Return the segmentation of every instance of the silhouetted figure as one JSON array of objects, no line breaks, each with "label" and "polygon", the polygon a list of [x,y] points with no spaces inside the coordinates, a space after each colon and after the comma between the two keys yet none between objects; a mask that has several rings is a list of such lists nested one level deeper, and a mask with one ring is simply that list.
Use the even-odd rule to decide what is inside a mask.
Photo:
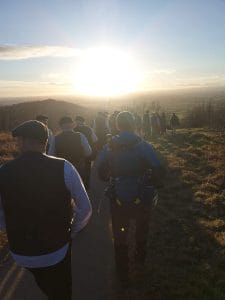
[{"label": "silhouetted figure", "polygon": [[167,125],[166,116],[165,112],[163,112],[160,117],[160,124],[161,130],[160,134],[163,135],[167,134],[166,133]]},{"label": "silhouetted figure", "polygon": [[106,144],[107,139],[106,135],[110,132],[109,131],[107,124],[107,118],[106,114],[102,112],[98,112],[97,116],[94,122],[94,129],[98,139],[98,150],[99,150],[104,146],[102,145]]},{"label": "silhouetted figure", "polygon": [[170,120],[170,127],[172,131],[172,135],[175,135],[176,131],[176,130],[180,124],[180,122],[178,116],[174,113],[173,113]]},{"label": "silhouetted figure", "polygon": [[20,154],[17,158],[1,166],[0,171],[0,230],[6,229],[9,245],[10,253],[17,264],[29,270],[33,275],[38,286],[49,299],[60,300],[70,300],[72,295],[71,252],[71,238],[78,232],[85,227],[91,215],[91,205],[85,190],[78,174],[74,167],[67,161],[63,159],[59,159],[45,154],[48,136],[47,127],[42,123],[34,120],[25,122],[13,130],[13,137],[17,137]]},{"label": "silhouetted figure", "polygon": [[154,137],[158,136],[159,130],[159,122],[158,117],[156,113],[152,113],[151,118],[151,136]]},{"label": "silhouetted figure", "polygon": [[91,146],[92,152],[91,156],[87,157],[85,160],[84,180],[84,182],[86,189],[89,189],[90,184],[91,164],[92,160],[94,160],[97,154],[97,140],[98,140],[96,135],[91,127],[85,124],[85,119],[81,116],[77,116],[75,119],[76,127],[75,125],[74,131],[82,133],[86,138],[87,139],[90,146]]},{"label": "silhouetted figure", "polygon": [[55,138],[55,155],[58,157],[65,158],[75,166],[84,181],[85,178],[85,162],[86,158],[90,156],[92,152],[91,148],[85,136],[81,133],[73,131],[74,125],[73,120],[69,117],[64,117],[60,119],[59,124],[61,128],[62,132],[58,134]]},{"label": "silhouetted figure", "polygon": [[156,117],[156,136],[159,136],[161,133],[161,117],[158,112],[155,113]]},{"label": "silhouetted figure", "polygon": [[146,110],[146,111],[143,116],[143,129],[144,137],[147,141],[150,138],[151,134],[151,126],[150,119],[149,110]]},{"label": "silhouetted figure", "polygon": [[141,136],[142,130],[142,120],[140,115],[136,113],[134,113],[135,122],[135,126],[137,134]]},{"label": "silhouetted figure", "polygon": [[119,113],[119,111],[114,111],[109,117],[108,122],[109,126],[109,130],[112,135],[114,135],[118,134],[119,130],[118,130],[116,122],[116,118]]},{"label": "silhouetted figure", "polygon": [[46,149],[46,153],[49,155],[53,155],[54,154],[55,142],[55,137],[51,129],[48,128],[48,117],[45,115],[37,115],[36,118],[36,120],[41,122],[47,126],[48,130],[48,140]]}]

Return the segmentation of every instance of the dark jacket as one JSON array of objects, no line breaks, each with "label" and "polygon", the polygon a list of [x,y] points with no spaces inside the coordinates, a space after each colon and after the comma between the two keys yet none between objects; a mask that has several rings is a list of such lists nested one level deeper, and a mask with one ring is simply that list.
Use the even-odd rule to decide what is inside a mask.
[{"label": "dark jacket", "polygon": [[74,132],[79,132],[83,134],[87,139],[90,146],[92,147],[93,145],[92,135],[92,131],[90,127],[86,125],[79,125],[74,128]]},{"label": "dark jacket", "polygon": [[144,141],[138,136],[131,132],[122,132],[115,136],[112,140],[112,144],[107,144],[103,149],[100,154],[98,159],[97,166],[98,174],[101,180],[107,181],[110,177],[131,176],[136,176],[144,174],[148,169],[151,169],[155,178],[159,179],[163,169],[162,165],[156,153],[150,144]]},{"label": "dark jacket", "polygon": [[84,173],[83,172],[84,165],[85,159],[85,155],[84,150],[81,144],[81,138],[80,133],[72,131],[63,131],[63,132],[57,135],[55,139],[55,156],[63,158],[67,160],[75,166],[80,174]]}]

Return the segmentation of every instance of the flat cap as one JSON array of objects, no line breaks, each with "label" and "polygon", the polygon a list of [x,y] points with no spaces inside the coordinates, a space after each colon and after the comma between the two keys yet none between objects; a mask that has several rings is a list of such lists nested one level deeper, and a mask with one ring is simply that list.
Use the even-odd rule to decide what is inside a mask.
[{"label": "flat cap", "polygon": [[85,122],[84,121],[86,120],[81,116],[76,116],[75,121]]},{"label": "flat cap", "polygon": [[73,123],[73,122],[72,118],[68,116],[66,116],[62,117],[59,121],[59,124],[60,126],[64,124]]},{"label": "flat cap", "polygon": [[40,121],[44,121],[48,120],[48,116],[44,115],[37,115],[36,118],[36,120]]},{"label": "flat cap", "polygon": [[42,123],[36,120],[30,120],[21,124],[17,127],[12,130],[12,136],[15,137],[22,137],[30,139],[34,139],[37,140],[42,143],[46,143],[46,142],[48,138],[48,131],[46,126]]}]

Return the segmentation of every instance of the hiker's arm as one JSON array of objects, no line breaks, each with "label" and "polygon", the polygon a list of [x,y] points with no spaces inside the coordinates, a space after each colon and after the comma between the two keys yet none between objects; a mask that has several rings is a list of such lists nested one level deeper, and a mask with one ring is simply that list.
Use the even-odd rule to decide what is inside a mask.
[{"label": "hiker's arm", "polygon": [[49,135],[48,139],[49,145],[48,153],[46,154],[53,156],[54,156],[55,152],[55,137],[52,131],[49,129]]},{"label": "hiker's arm", "polygon": [[98,177],[103,181],[108,181],[110,177],[109,168],[108,150],[108,145],[105,145],[101,151],[98,157],[96,165],[97,165],[97,169]]},{"label": "hiker's arm", "polygon": [[74,201],[74,221],[72,227],[72,236],[84,228],[87,224],[92,214],[92,207],[89,198],[85,189],[82,181],[78,173],[72,164],[71,164],[67,161],[66,160],[64,167],[64,171],[65,183],[67,187],[71,194],[71,196]]},{"label": "hiker's arm", "polygon": [[90,128],[91,132],[91,136],[93,144],[96,144],[98,140],[97,136],[94,131],[93,128]]},{"label": "hiker's arm", "polygon": [[1,195],[0,197],[0,230],[2,231],[6,229],[5,218],[4,211],[2,206]]},{"label": "hiker's arm", "polygon": [[152,175],[153,182],[158,186],[161,186],[163,179],[164,178],[166,173],[166,169],[163,163],[160,159],[158,155],[152,146],[148,143],[144,143],[143,146],[142,153],[143,151],[143,157],[149,167],[150,168],[151,168],[153,174]]},{"label": "hiker's arm", "polygon": [[92,150],[90,146],[86,137],[81,133],[80,132],[81,144],[84,151],[85,156],[88,157],[92,154]]}]

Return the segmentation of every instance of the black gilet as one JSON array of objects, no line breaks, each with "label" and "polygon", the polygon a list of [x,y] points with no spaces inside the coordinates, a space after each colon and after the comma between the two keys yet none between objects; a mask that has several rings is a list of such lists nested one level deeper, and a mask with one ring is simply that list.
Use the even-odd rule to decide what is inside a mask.
[{"label": "black gilet", "polygon": [[81,170],[83,166],[84,158],[85,157],[83,148],[81,144],[81,138],[80,133],[72,131],[63,131],[63,132],[57,135],[55,139],[55,156],[60,157],[65,159],[72,163],[78,170],[79,171]]},{"label": "black gilet", "polygon": [[32,256],[47,254],[56,251],[65,245],[70,239],[72,212],[70,194],[65,185],[64,178],[64,160],[55,158],[36,152],[26,152],[12,161],[7,163],[0,168],[0,193],[4,210],[6,223],[6,228],[11,251],[19,255]]},{"label": "black gilet", "polygon": [[79,125],[75,127],[74,130],[75,132],[79,132],[83,134],[87,139],[90,146],[92,146],[93,143],[92,138],[92,132],[90,127],[86,125]]}]

